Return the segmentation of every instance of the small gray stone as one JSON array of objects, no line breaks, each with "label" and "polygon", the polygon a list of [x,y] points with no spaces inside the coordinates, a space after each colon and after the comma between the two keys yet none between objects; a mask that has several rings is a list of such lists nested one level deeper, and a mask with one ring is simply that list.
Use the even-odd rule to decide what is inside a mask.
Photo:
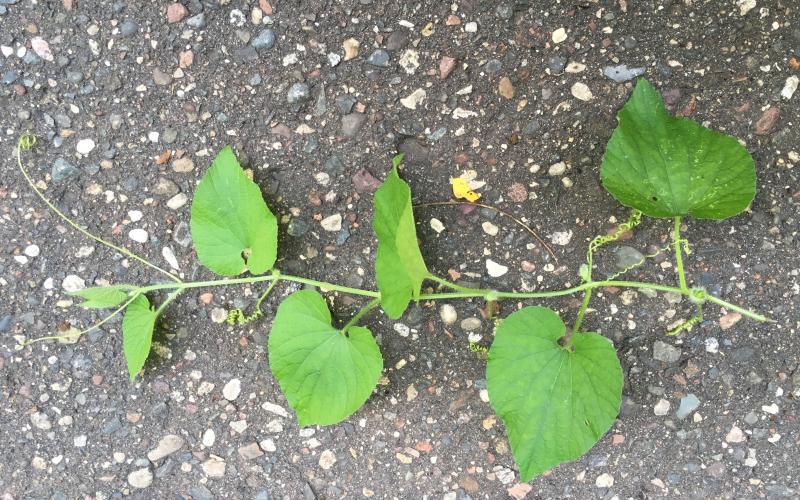
[{"label": "small gray stone", "polygon": [[382,49],[376,49],[370,56],[367,61],[367,63],[373,66],[380,67],[389,67],[389,62],[390,56],[388,52]]},{"label": "small gray stone", "polygon": [[206,23],[205,16],[202,12],[198,14],[187,19],[186,24],[194,28],[201,28],[205,27]]},{"label": "small gray stone", "polygon": [[635,78],[645,73],[645,68],[641,67],[633,68],[629,68],[624,63],[616,66],[608,66],[604,67],[603,72],[604,75],[618,83],[621,83]]},{"label": "small gray stone", "polygon": [[541,129],[542,125],[540,120],[534,119],[529,122],[523,130],[522,134],[526,136],[530,136],[534,135]]},{"label": "small gray stone", "polygon": [[306,234],[309,229],[309,224],[301,219],[294,218],[290,220],[287,228],[287,232],[290,236],[295,237],[301,237]]},{"label": "small gray stone", "polygon": [[78,169],[63,158],[57,158],[51,170],[51,175],[54,182],[58,183],[76,175],[79,171]]},{"label": "small gray stone", "polygon": [[681,350],[673,346],[662,341],[658,340],[653,344],[653,359],[667,363],[673,363],[678,361],[681,356]]},{"label": "small gray stone", "polygon": [[19,77],[19,72],[15,70],[10,70],[6,72],[2,75],[2,80],[4,84],[9,85],[15,82]]},{"label": "small gray stone", "polygon": [[214,496],[212,492],[208,488],[203,485],[196,485],[188,489],[189,494],[193,500],[214,500]]},{"label": "small gray stone", "polygon": [[644,259],[644,255],[633,247],[627,246],[620,246],[614,251],[615,259],[615,265],[618,270],[622,271],[638,264]]},{"label": "small gray stone", "polygon": [[548,67],[552,73],[559,74],[563,72],[566,66],[567,62],[567,58],[563,56],[559,55],[554,55],[548,59]]},{"label": "small gray stone", "polygon": [[680,420],[682,420],[689,416],[692,412],[698,408],[700,404],[700,400],[693,394],[689,394],[682,398],[680,402],[680,406],[676,412],[676,417]]},{"label": "small gray stone", "polygon": [[496,74],[502,69],[502,62],[497,59],[491,59],[485,64],[484,69],[486,73],[491,75]]},{"label": "small gray stone", "polygon": [[357,101],[356,98],[349,94],[341,95],[335,98],[335,104],[337,108],[341,114],[347,114],[351,112],[353,108]]},{"label": "small gray stone", "polygon": [[294,104],[309,99],[310,95],[310,91],[309,86],[305,83],[296,83],[292,85],[287,94],[287,103]]},{"label": "small gray stone", "polygon": [[138,31],[139,27],[135,20],[124,20],[120,27],[120,32],[123,37],[129,37],[133,35]]},{"label": "small gray stone", "polygon": [[354,138],[361,128],[366,120],[366,115],[359,113],[351,113],[342,117],[342,122],[341,120],[342,127],[341,134],[348,138]]},{"label": "small gray stone", "polygon": [[257,49],[269,49],[273,47],[275,43],[276,37],[274,31],[268,28],[263,30],[254,38],[250,42],[253,47]]},{"label": "small gray stone", "polygon": [[514,14],[514,11],[512,5],[505,3],[500,3],[495,10],[497,17],[501,19],[508,20],[512,18]]}]

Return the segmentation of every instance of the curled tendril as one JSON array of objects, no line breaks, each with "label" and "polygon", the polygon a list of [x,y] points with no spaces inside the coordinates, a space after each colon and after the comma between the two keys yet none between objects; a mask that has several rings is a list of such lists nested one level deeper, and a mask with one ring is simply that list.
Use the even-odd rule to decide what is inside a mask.
[{"label": "curled tendril", "polygon": [[24,151],[30,150],[36,145],[37,139],[35,135],[29,132],[25,132],[25,133],[21,135],[18,141],[18,147],[22,150],[26,150]]},{"label": "curled tendril", "polygon": [[[247,316],[241,308],[237,308],[229,311],[226,320],[229,325],[238,325],[242,326],[261,318],[263,314],[261,306],[264,301],[279,281],[276,279],[270,283],[270,284],[264,292],[259,298],[256,303],[254,312]],[[280,275],[276,270],[275,275],[276,277]]]},{"label": "curled tendril", "polygon": [[259,308],[250,315],[246,315],[242,309],[237,308],[228,312],[227,316],[226,321],[229,325],[236,325],[243,326],[249,323],[258,319],[263,315],[262,311]]},{"label": "curled tendril", "polygon": [[690,331],[696,325],[703,321],[704,317],[703,318],[702,306],[698,304],[698,310],[696,315],[680,324],[666,333],[669,336],[675,336],[679,334],[683,331]]},{"label": "curled tendril", "polygon": [[587,265],[588,271],[587,276],[582,276],[584,282],[588,282],[591,278],[591,271],[593,264],[593,255],[596,250],[609,243],[617,241],[621,238],[623,234],[637,226],[641,223],[643,212],[633,209],[627,221],[617,226],[616,230],[611,235],[600,235],[591,240],[588,246],[587,255]]},{"label": "curled tendril", "polygon": [[489,355],[488,354],[489,349],[486,347],[474,342],[470,342],[469,344],[469,348],[472,352],[485,355]]},{"label": "curled tendril", "polygon": [[645,263],[647,259],[654,258],[660,254],[669,250],[672,246],[671,242],[670,244],[669,244],[657,249],[654,253],[644,255],[640,260],[635,263],[630,265],[623,269],[618,272],[611,275],[606,279],[610,280],[614,280],[632,270],[640,266]]}]

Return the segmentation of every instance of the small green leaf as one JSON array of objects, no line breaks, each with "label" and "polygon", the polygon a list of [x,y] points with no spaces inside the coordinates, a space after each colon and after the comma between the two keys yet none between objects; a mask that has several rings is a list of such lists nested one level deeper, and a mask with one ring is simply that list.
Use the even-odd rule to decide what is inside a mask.
[{"label": "small green leaf", "polygon": [[418,246],[412,206],[410,188],[397,174],[397,166],[402,160],[402,154],[393,158],[393,170],[375,194],[373,227],[378,239],[378,245],[376,257],[376,280],[381,296],[381,306],[390,318],[397,319],[402,315],[411,299],[419,297],[422,282],[429,274]]},{"label": "small green leaf", "polygon": [[273,322],[268,342],[270,367],[290,405],[296,412],[299,424],[303,426],[315,424],[324,425],[340,422],[360,408],[373,391],[382,372],[383,360],[378,347],[369,329],[361,327],[350,327],[347,336],[331,325],[331,316],[324,298],[313,290],[302,290],[292,294],[281,303]]},{"label": "small green leaf", "polygon": [[196,189],[191,210],[191,231],[198,258],[207,268],[220,275],[233,276],[248,270],[253,274],[261,274],[272,268],[277,256],[277,220],[267,206],[257,185],[245,175],[230,146],[226,146],[218,155]]},{"label": "small green leaf", "polygon": [[151,349],[152,337],[157,314],[150,306],[148,299],[143,295],[139,295],[126,309],[122,323],[123,337],[123,349],[130,377],[132,381],[143,367]]},{"label": "small green leaf", "polygon": [[105,286],[88,288],[68,293],[69,295],[79,297],[85,299],[79,306],[86,308],[109,308],[117,306],[123,303],[129,297],[128,292],[134,288],[128,285],[117,285],[113,286]]},{"label": "small green leaf", "polygon": [[756,180],[754,162],[747,150],[732,137],[710,130],[687,118],[671,116],[665,108],[660,94],[644,79],[640,79],[631,97],[618,114],[619,123],[608,143],[601,169],[601,178],[604,186],[621,204],[638,209],[648,216],[670,218],[689,214],[699,219],[724,219],[735,215],[746,209],[756,194]]},{"label": "small green leaf", "polygon": [[576,459],[589,450],[612,425],[619,411],[623,378],[616,352],[610,341],[595,333],[578,333],[573,335],[571,345],[565,348],[558,343],[565,333],[565,325],[554,311],[543,307],[527,307],[508,316],[497,329],[487,364],[487,384],[491,404],[504,422],[515,459],[519,466],[522,480],[526,481],[563,462]]}]

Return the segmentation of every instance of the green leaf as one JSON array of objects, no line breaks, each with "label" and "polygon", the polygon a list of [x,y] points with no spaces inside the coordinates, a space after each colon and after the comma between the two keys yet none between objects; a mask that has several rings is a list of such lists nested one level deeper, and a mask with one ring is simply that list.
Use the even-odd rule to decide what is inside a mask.
[{"label": "green leaf", "polygon": [[505,424],[514,457],[519,466],[522,480],[526,481],[563,462],[576,459],[589,450],[612,425],[619,411],[623,379],[622,372],[614,347],[609,340],[595,333],[574,333],[569,349],[558,344],[565,333],[565,325],[554,311],[543,307],[527,307],[508,316],[497,329],[487,364],[487,381],[489,396],[492,405]]},{"label": "green leaf", "polygon": [[79,306],[86,308],[108,308],[115,307],[123,303],[129,297],[128,292],[134,288],[128,285],[117,285],[113,286],[105,286],[88,288],[68,293],[69,295],[79,297],[85,299]]},{"label": "green leaf", "polygon": [[382,372],[383,364],[381,353],[370,331],[366,328],[354,326],[349,328],[347,336],[331,325],[331,316],[324,298],[313,290],[302,290],[292,294],[281,303],[273,322],[268,342],[270,367],[290,405],[295,410],[300,426],[316,424],[325,425],[340,422],[359,409],[372,393]]},{"label": "green leaf", "polygon": [[272,268],[277,256],[277,220],[267,206],[257,185],[245,175],[230,146],[226,146],[218,155],[196,189],[191,210],[191,231],[198,258],[207,268],[220,275],[233,276],[248,270],[253,274],[261,274]]},{"label": "green leaf", "polygon": [[143,295],[139,295],[126,309],[122,323],[123,337],[123,349],[130,377],[132,381],[143,367],[151,349],[152,337],[157,314],[150,306],[148,299]]},{"label": "green leaf", "polygon": [[429,274],[418,246],[412,206],[410,188],[397,174],[397,166],[402,160],[402,154],[393,158],[393,170],[375,194],[373,227],[378,239],[378,245],[376,257],[376,279],[378,288],[381,294],[381,306],[390,318],[397,319],[402,315],[412,298],[418,299],[422,283]]},{"label": "green leaf", "polygon": [[685,117],[672,117],[665,108],[660,95],[646,80],[640,78],[631,97],[618,114],[618,125],[608,143],[601,169],[601,178],[604,186],[621,204],[638,209],[648,216],[670,218],[689,214],[699,219],[723,219],[736,215],[745,209],[755,196],[756,182],[754,162],[747,150],[732,137],[708,129]]}]

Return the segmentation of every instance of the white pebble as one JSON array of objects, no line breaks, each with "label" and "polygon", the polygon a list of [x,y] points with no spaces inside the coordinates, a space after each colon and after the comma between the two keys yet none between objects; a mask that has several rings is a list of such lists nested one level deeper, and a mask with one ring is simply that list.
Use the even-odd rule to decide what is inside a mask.
[{"label": "white pebble", "polygon": [[77,152],[81,154],[86,155],[90,153],[95,147],[95,142],[91,139],[82,139],[77,143],[76,148]]},{"label": "white pebble", "polygon": [[664,399],[660,399],[657,403],[654,408],[654,414],[658,416],[664,416],[668,414],[670,409],[670,402]]},{"label": "white pebble", "polygon": [[740,16],[744,16],[751,10],[757,6],[756,0],[737,0],[737,4],[740,10]]},{"label": "white pebble", "polygon": [[713,337],[705,338],[705,348],[706,352],[713,353],[717,353],[719,349],[719,343],[717,339]]},{"label": "white pebble", "polygon": [[498,226],[494,225],[494,224],[488,221],[486,221],[482,223],[482,228],[484,232],[488,235],[492,236],[496,236],[497,235],[499,230]]},{"label": "white pebble", "polygon": [[327,470],[331,468],[335,464],[337,460],[336,456],[332,450],[326,450],[321,453],[319,460],[319,465],[322,469]]},{"label": "white pebble", "polygon": [[781,97],[787,100],[791,99],[798,88],[798,86],[800,83],[800,79],[796,74],[787,78],[784,86],[781,92]]},{"label": "white pebble", "polygon": [[323,219],[322,218],[321,225],[325,231],[334,232],[340,231],[342,227],[342,216],[337,213]]},{"label": "white pebble", "polygon": [[567,34],[565,28],[562,27],[555,30],[554,31],[551,38],[553,42],[557,44],[562,42],[566,40],[567,38]]},{"label": "white pebble", "polygon": [[128,482],[132,487],[141,489],[149,487],[152,483],[153,479],[153,475],[149,468],[142,468],[132,472],[128,476]]},{"label": "white pebble", "polygon": [[224,398],[230,401],[233,401],[238,398],[241,392],[241,381],[236,378],[232,379],[224,386],[222,392]]},{"label": "white pebble", "polygon": [[444,225],[440,220],[436,218],[432,218],[430,221],[430,226],[435,232],[440,233],[445,230],[445,226]]},{"label": "white pebble", "polygon": [[208,429],[203,433],[202,440],[202,444],[207,447],[212,447],[215,442],[216,437],[215,433],[213,429]]},{"label": "white pebble", "polygon": [[26,256],[31,257],[36,257],[40,255],[40,248],[36,245],[35,244],[31,244],[26,247],[23,252]]},{"label": "white pebble", "polygon": [[581,82],[576,82],[571,88],[571,94],[576,98],[582,101],[588,101],[592,99],[593,95],[591,91],[587,85]]},{"label": "white pebble", "polygon": [[183,193],[179,193],[167,200],[166,205],[171,209],[176,210],[180,208],[186,204],[189,198]]},{"label": "white pebble", "polygon": [[142,229],[139,228],[129,231],[129,235],[130,239],[139,243],[144,243],[148,241],[149,236],[148,232]]},{"label": "white pebble", "polygon": [[556,176],[564,174],[566,170],[567,166],[565,162],[561,161],[554,164],[549,167],[548,172],[549,176]]},{"label": "white pebble", "polygon": [[445,325],[450,325],[454,324],[457,320],[457,312],[453,305],[447,304],[443,304],[440,308],[440,312],[439,310],[440,317]]},{"label": "white pebble", "polygon": [[128,212],[128,216],[131,221],[132,222],[136,222],[140,221],[143,217],[143,213],[141,211],[137,210],[131,210],[129,211]]},{"label": "white pebble", "polygon": [[490,259],[486,259],[486,266],[489,276],[494,277],[499,277],[505,275],[508,271],[508,267],[500,264]]},{"label": "white pebble", "polygon": [[597,477],[595,483],[596,487],[601,488],[610,488],[614,483],[614,477],[610,474],[604,473]]},{"label": "white pebble", "polygon": [[738,426],[734,425],[727,434],[725,438],[726,442],[731,443],[740,443],[745,441],[746,437],[742,430]]},{"label": "white pebble", "polygon": [[163,247],[162,250],[162,255],[164,259],[165,259],[172,269],[179,270],[179,264],[175,255],[173,251],[170,247]]},{"label": "white pebble", "polygon": [[477,22],[472,21],[465,24],[464,30],[469,33],[476,33],[478,30],[478,26]]},{"label": "white pebble", "polygon": [[148,139],[153,143],[158,143],[160,135],[159,132],[153,131],[152,131],[148,133]]},{"label": "white pebble", "polygon": [[558,231],[553,233],[550,237],[551,242],[556,245],[565,246],[569,244],[573,235],[572,229],[567,231]]},{"label": "white pebble", "polygon": [[62,287],[65,291],[70,292],[75,292],[81,290],[85,288],[85,281],[80,277],[76,275],[67,275],[62,282]]}]

